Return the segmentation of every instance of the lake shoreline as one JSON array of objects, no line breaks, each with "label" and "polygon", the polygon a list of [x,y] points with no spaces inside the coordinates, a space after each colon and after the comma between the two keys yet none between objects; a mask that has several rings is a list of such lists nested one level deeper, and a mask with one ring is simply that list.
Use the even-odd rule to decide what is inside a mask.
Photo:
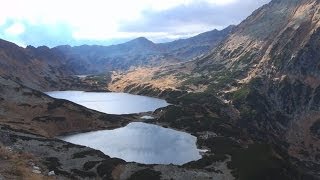
[{"label": "lake shoreline", "polygon": [[[66,136],[58,137],[57,138],[68,142],[93,148],[100,151],[109,156],[122,159],[128,162],[134,162],[147,165],[154,164],[162,164],[166,165],[170,164],[181,165],[185,164],[189,162],[201,159],[203,150],[197,148],[197,137],[185,132],[159,126],[159,125],[143,122],[131,122],[123,127],[111,130],[100,130]],[[93,139],[99,142],[98,144],[91,142],[93,141],[84,140],[84,138]],[[140,147],[140,143],[142,149],[136,152],[136,148]],[[145,150],[146,156],[141,154]],[[162,145],[166,142],[171,145]],[[161,155],[157,155],[157,153],[165,153]],[[132,144],[127,146],[126,142]],[[122,150],[111,150],[119,148]],[[115,139],[120,136],[122,139]],[[123,154],[122,151],[129,151]],[[123,135],[128,137],[123,139]],[[131,146],[136,147],[131,150]],[[156,152],[150,151],[152,148]],[[193,153],[188,155],[184,153]],[[149,156],[154,153],[156,153],[150,157]],[[97,138],[102,138],[98,141]],[[184,147],[188,144],[189,147]],[[190,142],[192,144],[186,143],[186,142]],[[182,149],[179,150],[180,145]],[[149,161],[147,157],[151,158]],[[102,143],[104,148],[101,147]],[[173,156],[169,158],[168,156]],[[171,142],[169,142],[171,138]]]}]

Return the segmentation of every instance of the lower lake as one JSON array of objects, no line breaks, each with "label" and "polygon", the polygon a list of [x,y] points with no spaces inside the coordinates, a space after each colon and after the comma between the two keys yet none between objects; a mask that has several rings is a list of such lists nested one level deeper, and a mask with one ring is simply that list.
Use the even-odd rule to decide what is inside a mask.
[{"label": "lower lake", "polygon": [[84,133],[62,137],[62,140],[75,144],[87,146],[101,151],[111,157],[115,157],[120,158],[128,162],[136,162],[146,164],[172,164],[181,165],[191,161],[200,159],[201,157],[200,153],[196,145],[196,137],[186,133],[154,125],[139,122],[129,123],[126,127],[110,130],[106,130]]}]

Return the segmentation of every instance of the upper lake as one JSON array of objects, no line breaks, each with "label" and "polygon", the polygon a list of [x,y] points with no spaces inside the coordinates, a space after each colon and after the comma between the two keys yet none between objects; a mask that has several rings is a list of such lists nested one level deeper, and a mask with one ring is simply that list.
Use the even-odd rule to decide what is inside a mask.
[{"label": "upper lake", "polygon": [[55,98],[68,100],[94,110],[95,110],[109,114],[118,114],[116,115],[124,114],[128,114],[146,112],[153,111],[159,108],[165,107],[169,105],[165,100],[150,97],[135,95],[124,93],[102,92],[94,92],[72,91],[55,91],[51,92],[47,92],[48,95]]}]

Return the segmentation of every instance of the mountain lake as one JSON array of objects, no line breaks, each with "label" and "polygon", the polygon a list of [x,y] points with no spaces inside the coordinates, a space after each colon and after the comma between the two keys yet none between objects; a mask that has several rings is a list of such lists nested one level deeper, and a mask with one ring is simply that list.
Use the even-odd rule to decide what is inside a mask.
[{"label": "mountain lake", "polygon": [[[124,127],[111,130],[103,130],[77,134],[60,137],[58,138],[71,143],[86,146],[99,150],[111,157],[120,158],[128,162],[134,162],[146,164],[172,164],[181,165],[191,161],[197,160],[201,158],[200,151],[196,145],[197,138],[187,133],[155,125],[139,122],[133,122]],[[55,91],[53,92],[46,92],[49,96],[60,99],[65,99],[84,106],[88,108],[109,114],[117,114],[115,115],[137,113],[153,111],[159,108],[168,106],[169,104],[164,100],[143,96],[133,95],[125,93],[99,92],[67,91]],[[146,119],[152,119],[148,115]]]}]

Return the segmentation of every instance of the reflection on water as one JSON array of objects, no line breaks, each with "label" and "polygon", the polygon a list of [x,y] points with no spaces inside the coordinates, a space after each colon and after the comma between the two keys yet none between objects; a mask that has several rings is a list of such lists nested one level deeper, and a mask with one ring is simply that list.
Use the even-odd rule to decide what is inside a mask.
[{"label": "reflection on water", "polygon": [[[159,126],[142,123],[131,123],[125,127],[113,130],[108,130],[85,133],[63,137],[62,139],[72,143],[86,146],[100,150],[109,156],[123,159],[129,162],[135,162],[147,164],[177,164],[179,165],[202,158],[196,146],[196,137],[186,133],[177,131],[171,129],[163,128]],[[169,105],[166,101],[160,99],[134,95],[123,93],[102,93],[75,91],[56,91],[46,93],[54,98],[66,99],[94,110],[111,114],[126,114],[153,111],[157,109]],[[142,119],[152,119],[155,117],[147,116],[143,116]]]},{"label": "reflection on water", "polygon": [[48,95],[52,97],[61,99],[65,99],[84,106],[91,109],[110,114],[127,114],[145,112],[153,111],[159,108],[168,106],[168,103],[164,100],[143,96],[133,95],[125,93],[116,93],[94,92],[72,91],[56,91],[52,92],[47,92]]},{"label": "reflection on water", "polygon": [[200,159],[201,156],[196,146],[196,137],[193,136],[187,133],[181,132],[175,130],[159,127],[161,126],[147,124],[145,123],[137,122],[135,123],[131,123],[125,127],[113,130],[107,130],[85,133],[63,137],[62,140],[64,140],[72,143],[86,146],[100,150],[109,156],[123,159],[129,162],[135,162],[147,164],[171,164],[169,163],[180,165],[191,161]]},{"label": "reflection on water", "polygon": [[149,116],[145,115],[147,116],[142,116],[141,119],[147,120],[151,120],[155,118],[153,116]]}]

